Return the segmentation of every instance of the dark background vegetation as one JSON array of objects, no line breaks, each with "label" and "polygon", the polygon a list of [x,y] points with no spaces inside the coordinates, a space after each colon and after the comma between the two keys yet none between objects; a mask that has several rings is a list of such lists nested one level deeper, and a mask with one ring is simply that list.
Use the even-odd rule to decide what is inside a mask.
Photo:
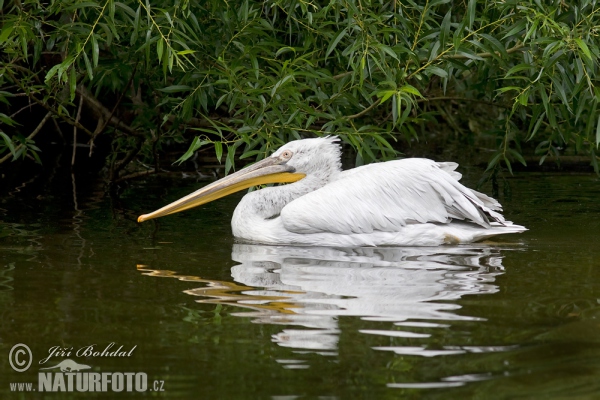
[{"label": "dark background vegetation", "polygon": [[[107,182],[117,182],[172,168],[173,160],[219,161],[229,173],[238,158],[248,162],[265,157],[284,142],[304,137],[338,134],[351,150],[356,164],[397,157],[400,153],[431,156],[451,148],[456,154],[467,149],[480,150],[487,169],[484,179],[523,166],[570,161],[581,162],[598,173],[598,146],[600,142],[598,67],[599,62],[600,4],[595,1],[474,1],[427,0],[423,1],[278,0],[76,1],[0,1],[0,169],[4,183],[21,168],[54,162],[48,155],[68,153],[73,169],[101,171]],[[426,150],[410,152],[425,143]]]}]

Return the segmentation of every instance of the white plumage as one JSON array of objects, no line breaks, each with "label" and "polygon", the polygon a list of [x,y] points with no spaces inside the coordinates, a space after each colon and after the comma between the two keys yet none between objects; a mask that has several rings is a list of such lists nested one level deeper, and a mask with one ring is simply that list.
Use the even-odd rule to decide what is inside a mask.
[{"label": "white plumage", "polygon": [[261,189],[245,195],[235,210],[232,220],[233,236],[246,241],[270,244],[293,244],[331,246],[429,246],[472,242],[500,234],[522,232],[525,228],[508,221],[499,213],[501,206],[495,199],[466,187],[459,182],[461,175],[455,171],[456,163],[440,163],[426,159],[406,159],[372,164],[341,172],[340,151],[337,136],[293,141],[281,147],[270,157],[262,162],[266,167],[256,164],[233,175],[204,188],[154,213],[140,217],[141,221],[189,208],[188,202],[201,202],[207,191],[222,190],[228,179],[237,182],[245,176],[255,176],[260,169],[279,168],[276,176],[295,174],[303,178],[286,185]]}]

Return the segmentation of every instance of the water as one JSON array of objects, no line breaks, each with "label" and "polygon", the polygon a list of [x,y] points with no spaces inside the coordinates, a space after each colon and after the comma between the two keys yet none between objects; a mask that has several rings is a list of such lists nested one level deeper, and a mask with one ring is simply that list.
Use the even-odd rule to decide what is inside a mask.
[{"label": "water", "polygon": [[[83,178],[73,181],[66,179],[32,199],[24,187],[6,197],[0,205],[3,220],[0,224],[0,398],[63,398],[71,394],[11,393],[9,382],[37,382],[39,368],[53,366],[67,358],[91,367],[90,372],[145,372],[151,389],[155,380],[164,382],[162,397],[239,399],[376,398],[472,398],[493,399],[538,398],[597,398],[600,392],[600,181],[594,175],[520,175],[510,179],[511,197],[501,197],[508,218],[531,230],[480,244],[431,248],[307,248],[238,244],[232,239],[228,220],[241,194],[199,208],[138,226],[134,218],[196,189],[194,180],[154,178],[134,183],[117,201],[105,196],[101,186]],[[39,366],[54,345],[74,352],[91,344],[101,351],[111,343],[132,353],[127,357],[56,356]],[[11,368],[7,355],[17,342],[29,345],[34,360],[30,370],[19,374]]]}]

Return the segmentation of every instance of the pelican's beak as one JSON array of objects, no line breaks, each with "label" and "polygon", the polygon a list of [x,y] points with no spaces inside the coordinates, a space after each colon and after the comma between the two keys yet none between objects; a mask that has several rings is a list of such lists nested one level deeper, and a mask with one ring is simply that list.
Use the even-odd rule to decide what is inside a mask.
[{"label": "pelican's beak", "polygon": [[305,177],[305,174],[300,173],[296,173],[294,168],[281,163],[282,161],[277,158],[269,157],[235,173],[227,176],[196,191],[162,208],[151,213],[142,215],[138,217],[138,222],[142,222],[193,208],[247,188],[257,185],[272,183],[288,183],[295,182]]}]

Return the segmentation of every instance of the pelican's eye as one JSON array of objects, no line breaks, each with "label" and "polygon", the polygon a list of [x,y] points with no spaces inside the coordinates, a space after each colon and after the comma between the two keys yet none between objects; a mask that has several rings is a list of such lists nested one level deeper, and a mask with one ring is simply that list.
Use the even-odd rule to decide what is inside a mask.
[{"label": "pelican's eye", "polygon": [[281,153],[280,157],[281,159],[286,161],[290,159],[293,155],[293,153],[289,150],[285,150],[285,151]]}]

